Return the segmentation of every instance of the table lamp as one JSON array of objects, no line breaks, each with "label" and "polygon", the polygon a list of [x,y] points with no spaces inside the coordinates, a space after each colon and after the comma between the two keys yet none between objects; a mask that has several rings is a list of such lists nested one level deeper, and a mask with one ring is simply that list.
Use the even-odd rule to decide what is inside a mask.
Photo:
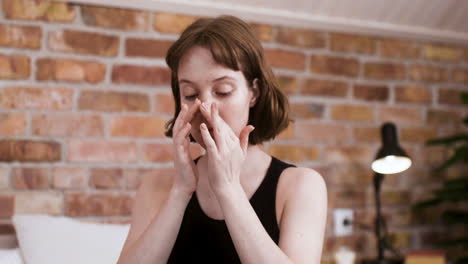
[{"label": "table lamp", "polygon": [[381,185],[384,178],[384,174],[393,174],[402,172],[408,169],[412,164],[411,160],[404,150],[399,146],[395,124],[387,122],[381,126],[382,145],[377,154],[375,159],[372,163],[372,169],[375,173],[373,178],[374,184],[376,207],[375,230],[375,234],[377,242],[377,263],[401,263],[398,261],[384,261],[384,253],[385,249],[391,250],[396,255],[401,256],[396,249],[389,245],[385,239],[386,233],[386,226],[385,221],[381,213],[380,195]]}]

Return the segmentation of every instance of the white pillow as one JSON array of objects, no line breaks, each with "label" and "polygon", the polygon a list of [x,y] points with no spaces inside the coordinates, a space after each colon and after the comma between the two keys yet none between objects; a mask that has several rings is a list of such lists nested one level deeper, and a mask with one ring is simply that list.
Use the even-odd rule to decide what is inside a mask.
[{"label": "white pillow", "polygon": [[67,217],[62,217],[43,215],[14,215],[11,219],[16,230],[18,241],[25,263],[32,264],[84,264],[99,264],[116,263],[117,261],[129,230],[130,225],[87,223]]},{"label": "white pillow", "polygon": [[5,264],[23,264],[22,258],[21,257],[19,248],[14,248],[16,249],[0,249],[0,263]]}]

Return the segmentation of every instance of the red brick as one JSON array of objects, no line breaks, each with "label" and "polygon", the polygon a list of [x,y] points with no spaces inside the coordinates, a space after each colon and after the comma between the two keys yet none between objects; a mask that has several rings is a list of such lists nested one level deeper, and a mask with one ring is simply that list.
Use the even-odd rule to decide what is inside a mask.
[{"label": "red brick", "polygon": [[339,33],[330,33],[330,42],[331,50],[335,51],[351,53],[353,52],[363,54],[367,54],[372,55],[376,53],[377,42],[374,38],[366,36],[355,35]]},{"label": "red brick", "polygon": [[325,33],[321,32],[314,31],[306,29],[279,27],[276,37],[276,41],[279,43],[289,45],[305,48],[326,48],[326,37]]},{"label": "red brick", "polygon": [[457,69],[453,69],[452,74],[452,80],[455,82],[463,84],[468,84],[468,69],[463,69],[459,68]]},{"label": "red brick", "polygon": [[383,203],[387,206],[406,205],[410,200],[410,194],[408,191],[396,190],[398,191],[388,190],[383,190],[381,194],[382,203]]},{"label": "red brick", "polygon": [[152,143],[147,143],[149,144],[144,144],[142,147],[143,156],[141,159],[147,162],[172,162],[174,159],[174,153],[172,144]]},{"label": "red brick", "polygon": [[355,208],[364,207],[366,202],[365,195],[365,191],[355,188],[351,188],[347,187],[349,188],[345,188],[337,190],[333,189],[328,192],[329,200],[328,206],[331,208]]},{"label": "red brick", "polygon": [[0,161],[12,162],[13,161],[28,162],[26,161],[35,162],[48,162],[59,161],[61,157],[61,147],[59,143],[48,141],[38,141],[24,140],[4,139],[0,141]]},{"label": "red brick", "polygon": [[458,89],[440,88],[438,91],[438,103],[441,104],[460,105],[464,104],[463,103],[461,99],[462,90]]},{"label": "red brick", "polygon": [[91,183],[95,188],[102,189],[122,189],[125,185],[125,180],[122,169],[118,168],[95,168],[91,170]]},{"label": "red brick", "polygon": [[55,167],[52,172],[53,178],[53,184],[54,188],[59,189],[84,189],[88,187],[88,177],[86,168],[70,167]]},{"label": "red brick", "polygon": [[178,14],[166,13],[155,13],[154,18],[154,30],[160,32],[164,33],[181,34],[183,30],[195,21],[199,17],[183,15]]},{"label": "red brick", "polygon": [[323,161],[327,163],[334,164],[370,164],[373,160],[375,156],[375,151],[373,148],[366,146],[353,145],[349,146],[327,146],[324,151]]},{"label": "red brick", "polygon": [[352,131],[353,131],[353,137],[356,142],[366,142],[379,143],[381,140],[380,135],[381,135],[380,131],[380,127],[354,127]]},{"label": "red brick", "polygon": [[137,189],[139,186],[143,178],[150,177],[157,177],[166,178],[166,180],[161,182],[165,185],[164,189],[169,189],[172,185],[172,181],[175,176],[175,170],[172,166],[168,168],[154,168],[150,169],[136,168],[124,169],[123,173],[126,179],[128,189]]},{"label": "red brick", "polygon": [[16,214],[39,214],[58,215],[62,215],[64,206],[63,201],[63,194],[59,192],[36,192],[27,191],[23,192],[16,192],[15,195],[15,210],[14,208]]},{"label": "red brick", "polygon": [[361,164],[341,164],[336,166],[336,165],[332,167],[332,171],[330,172],[333,176],[332,175],[332,180],[330,183],[334,186],[353,186],[360,187],[358,186],[368,185],[372,184],[373,176],[372,170],[368,166],[364,166]]},{"label": "red brick", "polygon": [[427,87],[412,85],[408,85],[406,86],[399,86],[395,88],[395,100],[398,102],[406,102],[413,103],[430,104],[432,101],[432,94],[431,90]]},{"label": "red brick", "polygon": [[31,127],[33,135],[46,136],[55,136],[74,137],[97,136],[104,136],[104,123],[100,116],[87,114],[67,114],[53,113],[51,114],[41,114],[33,115],[32,120]]},{"label": "red brick", "polygon": [[72,53],[85,54],[103,56],[108,56],[112,57],[118,55],[119,43],[119,38],[116,36],[105,34],[73,30],[60,30],[49,33],[48,46],[51,50]]},{"label": "red brick", "polygon": [[175,107],[174,99],[172,95],[173,94],[156,94],[154,97],[155,102],[154,105],[154,111],[157,113],[172,115],[174,115]]},{"label": "red brick", "polygon": [[10,189],[10,169],[6,167],[0,167],[0,190]]},{"label": "red brick", "polygon": [[26,167],[21,168],[13,168],[12,175],[13,173],[13,187],[19,190],[40,190],[49,189],[50,186],[49,181],[50,169],[48,168],[33,167],[25,168]]},{"label": "red brick", "polygon": [[270,25],[254,23],[249,23],[249,25],[251,28],[251,29],[256,36],[260,41],[272,41],[273,39],[273,27]]},{"label": "red brick", "polygon": [[445,45],[439,45],[427,44],[423,46],[423,57],[427,59],[441,61],[446,61],[453,62],[460,61],[461,59],[462,54],[462,50],[458,48],[452,47]]},{"label": "red brick", "polygon": [[14,208],[15,200],[14,196],[10,195],[0,195],[0,209],[1,207],[0,214],[0,218],[8,218],[12,217],[15,213]]},{"label": "red brick", "polygon": [[370,122],[374,121],[374,111],[372,107],[360,105],[331,105],[331,119],[339,121],[353,121]]},{"label": "red brick", "polygon": [[66,194],[65,198],[66,208],[65,215],[74,217],[83,216],[127,216],[131,214],[133,202],[133,197],[128,194],[92,193],[94,194],[86,193],[75,192]]},{"label": "red brick", "polygon": [[305,62],[306,58],[304,53],[289,51],[278,49],[265,49],[265,56],[268,63],[273,67],[279,68],[283,68],[295,70],[305,70]]},{"label": "red brick", "polygon": [[397,80],[402,80],[406,79],[406,69],[404,65],[392,63],[366,63],[364,66],[364,75],[366,78],[384,80],[390,80],[388,79]]},{"label": "red brick", "polygon": [[172,45],[173,41],[165,40],[150,39],[132,38],[127,38],[125,45],[126,50],[125,51],[125,55],[131,57],[141,57],[160,58],[164,58],[170,46]]},{"label": "red brick", "polygon": [[313,103],[294,103],[290,105],[291,116],[292,114],[293,119],[299,118],[306,119],[319,119],[323,117],[324,113],[325,106],[323,104]]},{"label": "red brick", "polygon": [[122,112],[126,111],[139,112],[150,112],[149,97],[145,94],[134,93],[120,92],[115,92],[93,91],[89,90],[87,91],[82,91],[79,100],[78,104],[80,110],[91,110],[109,112]]},{"label": "red brick", "polygon": [[81,140],[75,139],[68,142],[68,156],[66,160],[76,162],[115,162],[122,163],[135,162],[137,153],[136,144],[135,142],[119,142],[100,140]]},{"label": "red brick", "polygon": [[29,57],[17,54],[13,55],[6,55],[0,54],[0,79],[11,79],[15,80],[20,79],[28,79],[30,75],[30,61]]},{"label": "red brick", "polygon": [[110,132],[111,136],[116,137],[122,137],[149,138],[153,138],[164,137],[164,133],[166,120],[160,118],[154,117],[130,116],[115,116],[110,119]]},{"label": "red brick", "polygon": [[168,68],[156,66],[152,67],[148,66],[126,65],[114,65],[112,72],[112,82],[118,84],[132,84],[153,86],[156,85],[170,85],[170,72]]},{"label": "red brick", "polygon": [[0,107],[14,109],[26,109],[49,110],[71,110],[73,103],[73,90],[64,88],[47,88],[15,86],[16,87],[4,87],[0,92]]},{"label": "red brick", "polygon": [[150,17],[148,12],[127,9],[96,6],[85,6],[81,6],[81,13],[83,21],[86,25],[106,28],[123,30],[142,31],[148,31],[150,27]]},{"label": "red brick", "polygon": [[[412,159],[415,163],[430,164],[441,164],[448,158],[450,154],[450,150],[444,146],[433,146],[423,145],[419,149],[415,150],[410,149],[411,153],[408,153]],[[437,175],[436,180],[442,176],[442,174],[438,172],[430,171],[424,173],[427,175],[414,175],[410,169],[407,175],[417,177],[417,179],[424,179],[429,181],[429,176],[433,175]],[[417,181],[409,178],[409,182],[415,183]]]},{"label": "red brick", "polygon": [[293,94],[297,92],[298,90],[298,81],[295,77],[289,76],[279,75],[281,76],[277,76],[277,80],[279,85],[279,89],[284,93],[290,95],[288,94]]},{"label": "red brick", "polygon": [[12,112],[8,113],[0,113],[0,135],[24,135],[26,130],[26,115],[25,113],[15,112]]},{"label": "red brick", "polygon": [[401,131],[401,141],[403,141],[415,143],[423,143],[429,139],[433,139],[437,136],[437,132],[435,129],[431,128],[402,128]]},{"label": "red brick", "polygon": [[348,139],[347,135],[350,133],[347,127],[341,125],[329,124],[312,123],[300,122],[296,122],[296,135],[297,139],[304,140],[308,142],[319,142],[342,143],[347,141]]},{"label": "red brick", "polygon": [[269,154],[283,160],[294,162],[302,162],[314,160],[317,160],[319,156],[319,150],[317,147],[309,146],[305,146],[283,145],[278,145],[274,144],[269,147]]},{"label": "red brick", "polygon": [[408,248],[411,246],[412,234],[407,232],[401,231],[398,232],[394,231],[395,232],[390,232],[388,235],[390,243],[396,248],[400,248],[400,249],[404,248]]},{"label": "red brick", "polygon": [[457,125],[461,123],[462,122],[462,118],[459,112],[453,111],[449,111],[437,109],[428,109],[427,112],[427,124],[439,127],[440,126],[448,126]]},{"label": "red brick", "polygon": [[389,90],[388,86],[382,85],[375,85],[359,84],[355,84],[353,87],[353,94],[354,98],[360,99],[368,101],[378,101],[383,102],[388,101],[389,95]]},{"label": "red brick", "polygon": [[41,46],[42,32],[40,27],[34,26],[5,25],[0,25],[0,46],[19,48],[32,49],[39,49]]},{"label": "red brick", "polygon": [[384,106],[380,108],[380,114],[379,118],[381,122],[392,122],[398,124],[422,124],[422,113],[420,108],[411,107],[395,106]]},{"label": "red brick", "polygon": [[310,95],[320,96],[335,97],[346,97],[348,92],[348,84],[344,82],[338,81],[325,80],[311,79],[307,79],[303,84],[300,91],[301,94]]},{"label": "red brick", "polygon": [[433,66],[417,64],[415,65],[411,65],[409,68],[409,76],[410,80],[418,81],[431,82],[445,82],[449,80],[449,71],[445,68]]},{"label": "red brick", "polygon": [[416,58],[420,57],[421,49],[420,45],[413,41],[396,40],[388,39],[384,39],[380,41],[380,50],[381,56],[385,57],[402,58]]},{"label": "red brick", "polygon": [[104,64],[94,61],[85,61],[70,59],[43,58],[38,60],[37,61],[37,66],[36,79],[40,81],[57,81],[80,82],[98,83],[104,81],[106,71],[106,67]]},{"label": "red brick", "polygon": [[293,124],[291,124],[277,136],[276,139],[293,139],[295,136],[295,125]]},{"label": "red brick", "polygon": [[23,0],[3,0],[3,8],[6,18],[12,19],[29,20],[39,20],[53,22],[73,22],[76,15],[75,10],[72,4],[61,2],[45,1]]},{"label": "red brick", "polygon": [[359,63],[357,59],[331,56],[323,55],[313,55],[311,58],[311,72],[315,73],[324,74],[338,75],[350,77],[357,77],[359,70]]}]

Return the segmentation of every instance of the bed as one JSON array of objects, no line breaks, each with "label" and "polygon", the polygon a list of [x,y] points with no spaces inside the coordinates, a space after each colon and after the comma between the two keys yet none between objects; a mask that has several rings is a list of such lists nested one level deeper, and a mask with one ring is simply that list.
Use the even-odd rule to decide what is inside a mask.
[{"label": "bed", "polygon": [[70,264],[86,263],[91,264],[116,263],[128,233],[129,228],[129,224],[107,224],[87,222],[61,216],[37,215],[15,215],[12,219],[12,225],[4,224],[0,224],[0,264],[61,264],[65,263]]}]

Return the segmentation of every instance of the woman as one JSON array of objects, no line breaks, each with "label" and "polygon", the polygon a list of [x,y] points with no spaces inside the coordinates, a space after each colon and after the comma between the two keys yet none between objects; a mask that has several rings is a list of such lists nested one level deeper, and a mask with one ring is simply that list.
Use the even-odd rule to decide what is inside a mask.
[{"label": "woman", "polygon": [[[309,168],[299,168],[270,156],[262,150],[261,142],[272,139],[289,125],[287,98],[279,91],[271,69],[265,62],[261,45],[244,21],[231,16],[222,16],[217,18],[198,20],[188,27],[168,51],[166,61],[172,72],[172,90],[176,106],[175,117],[168,122],[166,135],[173,137],[175,175],[171,177],[148,177],[143,180],[137,193],[132,214],[131,228],[118,263],[269,263],[320,263],[325,227],[327,207],[326,186],[320,174]],[[195,160],[190,159],[189,140],[197,142],[205,149],[205,154]]]}]

